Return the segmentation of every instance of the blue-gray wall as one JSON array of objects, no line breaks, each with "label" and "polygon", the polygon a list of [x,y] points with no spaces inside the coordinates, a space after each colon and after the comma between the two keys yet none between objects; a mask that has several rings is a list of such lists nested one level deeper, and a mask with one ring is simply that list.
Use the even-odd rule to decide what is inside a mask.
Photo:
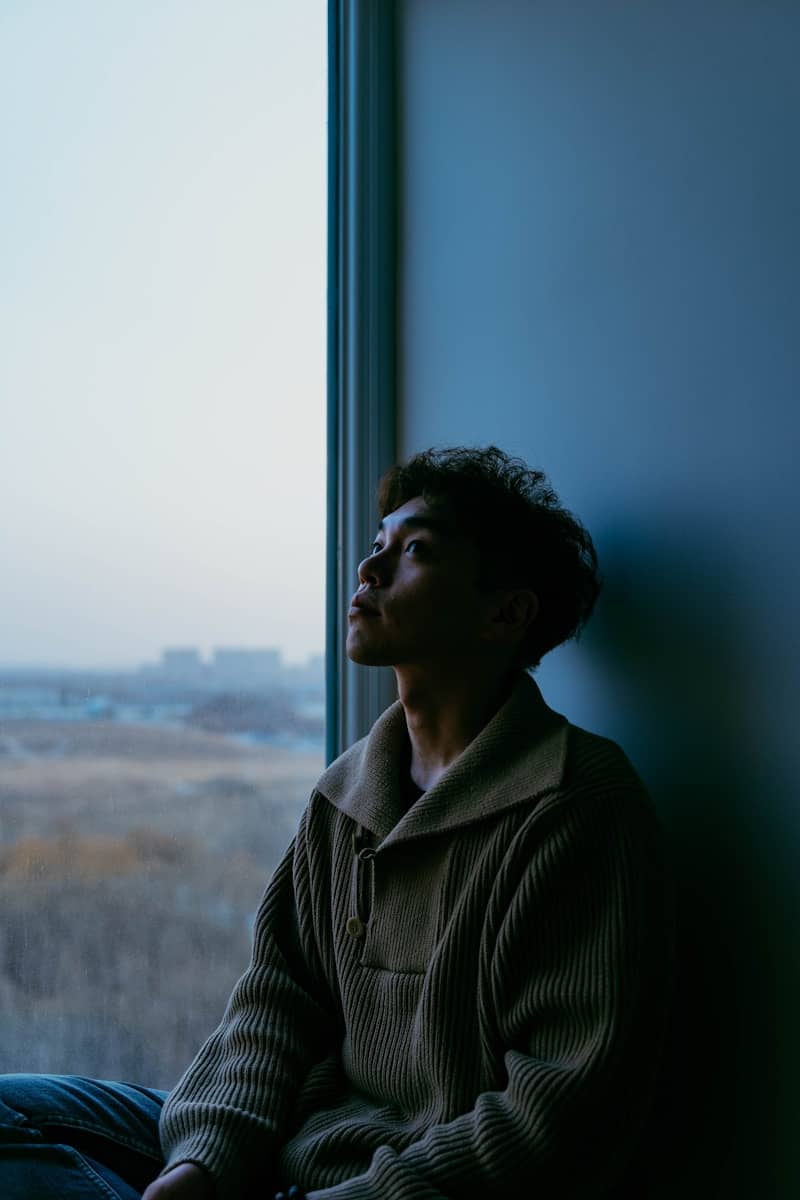
[{"label": "blue-gray wall", "polygon": [[698,0],[406,0],[400,5],[401,129],[400,451],[405,454],[431,444],[496,442],[543,468],[596,537],[608,583],[595,618],[580,645],[556,650],[537,675],[551,704],[624,745],[650,786],[665,822],[676,860],[683,963],[671,1086],[680,1111],[664,1147],[661,1195],[787,1198],[800,1194],[797,1152],[800,892],[798,559],[800,201],[800,4]]}]

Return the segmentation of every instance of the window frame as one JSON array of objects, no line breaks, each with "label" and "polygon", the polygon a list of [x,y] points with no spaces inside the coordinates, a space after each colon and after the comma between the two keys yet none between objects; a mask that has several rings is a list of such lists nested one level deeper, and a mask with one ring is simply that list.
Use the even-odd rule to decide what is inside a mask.
[{"label": "window frame", "polygon": [[328,0],[328,254],[327,397],[328,440],[326,606],[326,755],[329,762],[369,730],[375,719],[397,695],[391,668],[360,667],[348,660],[344,652],[346,611],[357,581],[357,567],[373,537],[376,519],[374,497],[378,477],[396,458],[396,345],[395,322],[397,255],[396,5],[392,0]]}]

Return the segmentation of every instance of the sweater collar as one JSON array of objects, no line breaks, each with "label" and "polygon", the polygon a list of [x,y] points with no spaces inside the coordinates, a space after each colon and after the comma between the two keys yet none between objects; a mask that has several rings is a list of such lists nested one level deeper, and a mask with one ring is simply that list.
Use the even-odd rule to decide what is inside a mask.
[{"label": "sweater collar", "polygon": [[549,709],[531,676],[523,674],[505,703],[430,790],[426,792],[406,811],[403,804],[401,783],[407,767],[408,738],[403,707],[398,700],[381,715],[366,738],[362,739],[336,760],[322,775],[315,789],[379,840],[382,847],[412,838],[441,832],[479,821],[558,788],[563,777],[567,724],[565,718]]}]

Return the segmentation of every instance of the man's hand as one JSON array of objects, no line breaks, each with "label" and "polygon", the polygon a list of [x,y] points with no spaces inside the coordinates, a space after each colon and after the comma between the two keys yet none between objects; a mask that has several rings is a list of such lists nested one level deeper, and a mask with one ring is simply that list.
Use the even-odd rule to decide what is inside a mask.
[{"label": "man's hand", "polygon": [[213,1200],[215,1193],[214,1181],[207,1172],[193,1163],[182,1163],[166,1175],[153,1181],[143,1193],[142,1200]]}]

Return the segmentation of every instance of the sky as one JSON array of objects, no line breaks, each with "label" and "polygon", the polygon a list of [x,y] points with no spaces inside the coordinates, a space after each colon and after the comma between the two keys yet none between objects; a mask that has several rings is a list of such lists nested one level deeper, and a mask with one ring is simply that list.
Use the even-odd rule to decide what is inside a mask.
[{"label": "sky", "polygon": [[324,649],[325,431],[326,3],[317,0],[152,0],[4,0],[0,14],[0,392],[0,665],[111,667],[155,660],[165,646],[276,646],[293,662]]}]

